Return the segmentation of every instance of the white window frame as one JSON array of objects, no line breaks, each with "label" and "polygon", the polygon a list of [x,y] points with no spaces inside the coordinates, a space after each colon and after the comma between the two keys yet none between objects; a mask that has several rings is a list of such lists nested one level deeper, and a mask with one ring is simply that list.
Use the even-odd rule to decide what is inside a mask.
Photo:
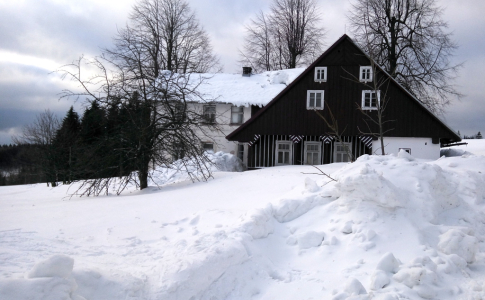
[{"label": "white window frame", "polygon": [[[326,82],[327,80],[327,67],[315,67],[314,74],[314,81],[317,82]],[[323,78],[317,78],[321,76],[318,75],[322,73],[318,71],[323,71]]]},{"label": "white window frame", "polygon": [[[350,162],[351,158],[349,157],[348,156],[347,151],[337,151],[337,147],[339,146],[343,146],[341,145],[344,144],[344,146],[348,147],[348,149],[352,149],[352,143],[350,142],[342,142],[344,143],[339,142],[335,142],[334,145],[333,161],[334,163],[341,162]],[[346,155],[348,160],[346,161],[340,161],[337,159],[339,154],[341,154]]]},{"label": "white window frame", "polygon": [[[293,143],[290,141],[276,141],[275,144],[275,166],[290,165],[294,164],[293,163]],[[289,162],[288,164],[282,163],[278,163],[278,154],[280,151],[283,152],[289,152]],[[289,145],[289,150],[287,151],[280,150],[279,147],[280,144],[285,144]]]},{"label": "white window frame", "polygon": [[[362,96],[361,109],[364,110],[377,110],[380,105],[380,90],[363,90],[362,92]],[[365,103],[365,98],[366,94],[371,94],[369,95],[377,94],[377,99],[376,106],[366,106]],[[371,95],[371,99],[372,100],[372,97]],[[371,103],[373,102],[371,101]]]},{"label": "white window frame", "polygon": [[[373,79],[373,71],[371,66],[361,66],[360,69],[359,74],[359,78],[360,82],[371,82]],[[366,77],[367,77],[367,73],[369,75],[367,79]],[[368,70],[368,73],[367,72]]]},{"label": "white window frame", "polygon": [[318,147],[318,165],[321,164],[322,150],[322,143],[313,141],[314,142],[307,141],[305,142],[304,143],[304,164],[307,165],[307,157],[308,151],[307,146],[312,145],[317,145]]},{"label": "white window frame", "polygon": [[[307,109],[310,110],[316,109],[317,110],[323,110],[324,108],[324,90],[307,90]],[[321,104],[320,106],[316,106],[316,105],[313,107],[310,106],[310,96],[312,93],[321,95]],[[315,100],[316,102],[316,98],[315,96]]]},{"label": "white window frame", "polygon": [[[233,125],[240,125],[244,123],[244,107],[242,106],[231,106],[231,115],[230,124]],[[238,120],[240,117],[240,122],[233,122],[233,117],[236,116],[237,116]]]}]

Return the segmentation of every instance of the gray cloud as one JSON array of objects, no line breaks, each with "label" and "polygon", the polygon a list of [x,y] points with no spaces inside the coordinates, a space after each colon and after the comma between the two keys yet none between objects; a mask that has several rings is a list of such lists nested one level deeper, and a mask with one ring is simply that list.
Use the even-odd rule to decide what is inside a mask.
[{"label": "gray cloud", "polygon": [[[8,143],[12,132],[18,132],[22,126],[29,123],[36,114],[48,108],[56,112],[62,117],[73,102],[67,101],[58,101],[58,94],[63,88],[70,87],[67,82],[59,80],[58,76],[48,73],[59,66],[70,62],[83,54],[91,56],[100,54],[100,48],[109,47],[118,27],[123,27],[133,4],[137,0],[107,0],[103,1],[87,0],[27,0],[23,1],[0,1],[0,51],[47,59],[53,61],[49,66],[29,65],[25,62],[8,63],[0,59],[0,143]],[[454,62],[466,62],[456,83],[466,97],[450,106],[446,118],[447,123],[453,128],[467,134],[485,131],[485,113],[483,79],[483,71],[485,67],[485,19],[482,15],[485,10],[485,2],[476,0],[452,1],[441,0],[437,2],[445,8],[443,18],[449,22],[449,28],[460,47],[454,58]],[[244,39],[244,26],[254,14],[260,10],[267,11],[273,0],[188,0],[212,40],[214,50],[220,57],[226,72],[239,72],[238,57],[238,49],[242,47]],[[327,47],[346,32],[346,15],[352,1],[318,0],[322,18],[322,24],[328,31],[326,42]],[[78,113],[82,110],[77,103]]]}]

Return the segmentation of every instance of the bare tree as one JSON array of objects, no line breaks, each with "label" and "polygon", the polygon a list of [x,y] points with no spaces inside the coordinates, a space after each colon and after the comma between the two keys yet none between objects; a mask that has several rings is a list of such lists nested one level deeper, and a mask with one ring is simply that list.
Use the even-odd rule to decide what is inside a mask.
[{"label": "bare tree", "polygon": [[[147,188],[150,170],[157,166],[172,167],[173,160],[171,154],[183,149],[186,157],[191,157],[190,165],[196,172],[191,171],[194,180],[200,179],[204,180],[211,176],[210,162],[203,152],[201,139],[207,140],[207,129],[218,129],[216,124],[207,125],[202,111],[198,111],[192,103],[207,101],[198,91],[198,87],[205,82],[204,76],[193,74],[203,66],[209,67],[212,61],[206,61],[210,56],[191,55],[196,52],[188,50],[195,47],[193,34],[202,33],[198,31],[191,32],[187,28],[194,26],[193,15],[188,13],[188,7],[184,1],[176,0],[142,0],[134,9],[131,20],[134,24],[119,32],[114,49],[106,49],[102,56],[88,61],[82,57],[77,61],[60,69],[60,73],[79,84],[80,90],[64,90],[60,98],[81,98],[91,102],[95,101],[105,109],[118,110],[120,115],[118,129],[106,139],[113,150],[111,161],[115,163],[106,166],[116,170],[120,177],[103,176],[83,181],[79,192],[84,195],[97,195],[106,191],[114,185],[118,194],[131,182],[141,189]],[[85,75],[86,64],[98,71],[93,75]],[[180,27],[188,30],[178,31]]]},{"label": "bare tree", "polygon": [[[365,117],[363,120],[367,127],[363,129],[359,128],[359,132],[363,135],[371,136],[377,138],[380,142],[381,155],[386,155],[384,137],[385,139],[386,134],[394,129],[394,128],[387,126],[395,120],[386,119],[385,111],[390,99],[387,93],[389,87],[390,81],[389,77],[384,73],[380,77],[381,73],[371,58],[371,72],[372,80],[369,82],[363,82],[364,85],[369,88],[368,92],[363,99],[364,103],[357,103],[357,108]],[[358,82],[358,78],[354,77],[355,81]]]},{"label": "bare tree", "polygon": [[276,63],[275,58],[276,54],[274,50],[275,44],[273,38],[270,21],[266,15],[261,11],[256,15],[255,19],[251,19],[250,24],[246,26],[247,35],[245,39],[244,50],[240,51],[241,63],[250,65],[255,72],[268,71],[275,69]]},{"label": "bare tree", "polygon": [[22,131],[22,134],[18,136],[13,136],[12,139],[16,144],[29,144],[33,146],[33,149],[36,153],[39,171],[44,174],[44,177],[48,185],[50,181],[51,185],[56,187],[56,176],[57,172],[54,164],[52,163],[55,158],[55,149],[53,149],[53,143],[57,132],[60,127],[60,120],[48,109],[37,115],[33,123],[25,126]]},{"label": "bare tree", "polygon": [[58,129],[60,128],[60,122],[58,118],[48,109],[43,112],[37,115],[33,123],[25,126],[22,130],[22,134],[19,136],[12,136],[14,143],[19,144],[24,144],[47,145],[51,145]]},{"label": "bare tree", "polygon": [[244,49],[240,53],[242,63],[247,63],[257,70],[274,70],[292,68],[312,62],[321,52],[325,32],[323,28],[319,27],[320,17],[315,0],[274,0],[269,14],[259,13],[246,28],[247,32]]},{"label": "bare tree", "polygon": [[142,0],[134,6],[129,19],[130,21],[126,28],[119,31],[115,49],[105,51],[112,56],[131,56],[131,50],[136,47],[141,60],[152,63],[151,71],[155,77],[162,69],[180,73],[192,72],[203,73],[212,70],[218,70],[218,60],[212,52],[212,48],[208,35],[203,29],[186,1],[182,0]]},{"label": "bare tree", "polygon": [[451,40],[451,33],[447,32],[448,24],[441,19],[443,9],[437,6],[434,0],[355,0],[349,17],[355,38],[368,54],[394,78],[433,112],[441,113],[453,98],[462,96],[451,82],[456,78],[461,64],[453,64],[450,59],[458,46]]}]

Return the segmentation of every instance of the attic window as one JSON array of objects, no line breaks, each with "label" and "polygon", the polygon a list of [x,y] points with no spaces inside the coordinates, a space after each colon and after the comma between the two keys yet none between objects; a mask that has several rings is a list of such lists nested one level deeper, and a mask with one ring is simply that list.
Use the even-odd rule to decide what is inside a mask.
[{"label": "attic window", "polygon": [[378,108],[378,104],[380,104],[380,91],[370,90],[363,90],[362,93],[362,102],[361,106],[362,110],[377,110]]},{"label": "attic window", "polygon": [[312,109],[323,110],[324,106],[324,90],[308,90],[307,93],[307,109]]},{"label": "attic window", "polygon": [[315,67],[314,80],[316,82],[326,82],[327,80],[327,67]]},{"label": "attic window", "polygon": [[362,82],[369,82],[373,80],[373,76],[372,67],[370,66],[362,66],[360,67],[359,80]]}]

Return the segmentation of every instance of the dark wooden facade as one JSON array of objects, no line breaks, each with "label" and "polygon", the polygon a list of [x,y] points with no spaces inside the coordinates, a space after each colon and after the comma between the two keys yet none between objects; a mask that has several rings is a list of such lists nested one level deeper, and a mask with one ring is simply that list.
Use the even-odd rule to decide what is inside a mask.
[{"label": "dark wooden facade", "polygon": [[[334,162],[334,146],[336,142],[335,140],[326,142],[322,140],[321,136],[304,136],[299,142],[293,142],[290,135],[265,135],[258,138],[248,149],[248,154],[247,167],[252,169],[257,168],[271,167],[276,165],[276,153],[275,149],[276,141],[292,141],[293,145],[292,152],[292,165],[302,165],[306,164],[304,160],[304,146],[305,142],[320,142],[320,147],[321,157],[318,164],[328,164]],[[355,157],[358,157],[365,154],[371,154],[371,148],[367,146],[361,141],[359,137],[355,137],[345,136],[342,141],[351,143],[351,150]]]},{"label": "dark wooden facade", "polygon": [[[229,141],[249,142],[253,140],[256,135],[265,136],[283,136],[298,135],[307,138],[328,135],[330,130],[319,116],[312,110],[306,109],[307,90],[324,90],[325,107],[321,113],[330,120],[330,109],[337,120],[340,128],[346,130],[340,134],[350,137],[357,137],[362,135],[362,130],[366,129],[365,117],[357,107],[361,104],[362,90],[369,90],[368,86],[358,81],[360,66],[371,66],[370,60],[363,52],[348,36],[344,35],[310,66],[267,105],[258,111],[244,124],[226,137]],[[393,129],[385,136],[394,137],[420,137],[433,138],[433,143],[446,143],[460,140],[459,136],[449,128],[400,85],[392,79],[388,79],[385,89],[381,87],[381,98],[385,97],[388,102],[385,112],[385,120],[392,120],[385,129]],[[315,67],[327,67],[327,82],[315,82],[314,77]],[[378,67],[375,75],[378,81],[390,77]]]}]

